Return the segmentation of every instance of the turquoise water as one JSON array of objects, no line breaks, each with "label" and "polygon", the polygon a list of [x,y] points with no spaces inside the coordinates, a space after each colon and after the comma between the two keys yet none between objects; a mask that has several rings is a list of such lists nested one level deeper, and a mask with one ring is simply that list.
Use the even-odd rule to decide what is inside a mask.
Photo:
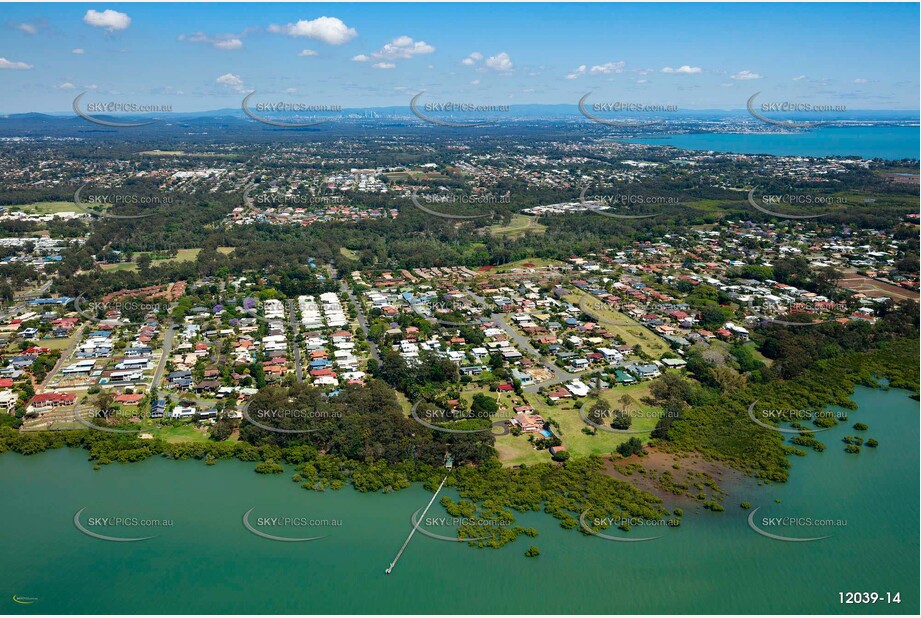
[{"label": "turquoise water", "polygon": [[918,159],[921,148],[921,129],[914,127],[879,126],[875,127],[822,127],[809,131],[793,133],[712,133],[674,135],[659,139],[636,139],[627,141],[656,145],[666,145],[684,149],[784,156],[856,156],[864,158],[902,159],[907,158]]},{"label": "turquoise water", "polygon": [[[525,513],[517,521],[540,530],[537,539],[521,538],[499,550],[480,550],[416,535],[391,576],[383,574],[410,530],[409,515],[426,504],[432,495],[417,486],[389,495],[367,495],[348,490],[320,493],[303,490],[286,475],[267,477],[253,473],[253,464],[225,461],[210,467],[199,461],[152,460],[93,471],[84,451],[62,449],[31,457],[0,455],[0,487],[5,502],[0,514],[0,569],[4,591],[2,613],[806,613],[919,613],[919,406],[905,392],[859,389],[854,396],[860,407],[845,423],[820,435],[827,451],[794,459],[791,480],[785,485],[739,488],[720,513],[686,509],[681,528],[655,531],[665,537],[642,543],[618,543],[560,528],[556,520],[541,513]],[[831,538],[810,543],[779,542],[758,535],[747,526],[747,512],[737,507],[744,499],[761,508],[757,517],[792,516],[846,520],[846,525],[816,529],[769,528],[772,533],[803,537],[830,534]],[[302,517],[342,521],[340,526],[258,528],[280,536],[329,536],[318,541],[298,543],[277,542],[258,537],[242,527],[242,514],[255,506],[252,517]],[[880,447],[847,456],[840,440],[857,420],[868,424]],[[841,606],[840,591],[901,592],[901,605]],[[170,519],[173,526],[154,528],[90,528],[90,518],[107,516]],[[73,515],[86,506],[80,523],[95,532],[130,537],[157,535],[154,539],[129,544],[89,538],[74,527]],[[538,559],[524,558],[523,552],[532,544],[541,548]],[[28,606],[13,603],[12,595],[36,600]],[[654,536],[636,527],[628,536]]]}]

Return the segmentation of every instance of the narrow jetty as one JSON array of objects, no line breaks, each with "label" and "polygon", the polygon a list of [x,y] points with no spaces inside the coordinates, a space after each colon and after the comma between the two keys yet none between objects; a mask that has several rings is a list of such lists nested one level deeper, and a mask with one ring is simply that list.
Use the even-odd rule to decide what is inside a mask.
[{"label": "narrow jetty", "polygon": [[394,559],[386,570],[385,573],[389,575],[399,560],[411,540],[417,529],[440,492],[448,477],[448,475],[446,475],[436,491],[420,516],[414,523],[411,531]]}]

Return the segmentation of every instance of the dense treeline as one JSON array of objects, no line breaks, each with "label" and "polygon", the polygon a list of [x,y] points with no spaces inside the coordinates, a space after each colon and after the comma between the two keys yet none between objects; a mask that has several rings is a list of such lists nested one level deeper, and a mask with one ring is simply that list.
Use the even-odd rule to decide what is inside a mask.
[{"label": "dense treeline", "polygon": [[438,466],[449,452],[458,464],[478,464],[494,458],[493,437],[487,433],[461,434],[431,431],[409,418],[403,411],[392,389],[380,380],[373,380],[365,387],[346,387],[333,397],[325,397],[320,390],[308,385],[296,384],[287,389],[275,387],[263,389],[250,402],[248,414],[262,424],[274,428],[310,432],[298,433],[270,431],[244,421],[239,438],[253,445],[279,447],[310,446],[327,455],[335,455],[350,461],[395,463],[418,462]]},{"label": "dense treeline", "polygon": [[664,417],[654,435],[663,448],[699,452],[761,478],[777,481],[787,480],[789,465],[787,456],[795,450],[784,444],[782,435],[755,424],[748,415],[748,407],[757,400],[759,408],[795,410],[807,409],[820,410],[829,405],[854,408],[850,397],[856,384],[877,387],[880,379],[886,379],[892,387],[908,389],[918,395],[919,354],[921,349],[917,338],[881,342],[878,348],[865,351],[846,351],[832,357],[821,359],[795,377],[787,380],[776,379],[723,390],[686,381],[681,388],[668,388],[659,403],[671,404],[678,414]]}]

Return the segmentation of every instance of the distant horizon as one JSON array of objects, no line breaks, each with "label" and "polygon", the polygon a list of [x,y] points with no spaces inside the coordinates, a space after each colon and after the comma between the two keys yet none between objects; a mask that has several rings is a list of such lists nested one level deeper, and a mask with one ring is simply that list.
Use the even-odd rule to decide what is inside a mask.
[{"label": "distant horizon", "polygon": [[[155,112],[93,112],[93,116],[132,117],[167,117],[171,116],[237,113],[245,115],[241,106],[215,108],[178,110]],[[650,111],[630,112],[620,112],[624,117],[633,116],[658,116],[677,119],[689,115],[721,113],[748,117],[748,111],[744,106],[735,108],[680,108],[676,111],[667,113]],[[267,115],[332,115],[360,111],[383,111],[394,112],[402,109],[411,116],[411,108],[408,102],[406,104],[378,105],[343,105],[341,111],[311,112],[276,111],[263,113]],[[890,109],[882,108],[864,108],[828,113],[815,120],[835,121],[848,120],[848,115],[877,114],[889,116],[915,114],[921,122],[921,108]],[[576,116],[580,116],[578,103],[552,103],[523,102],[508,104],[509,110],[532,108],[555,108]],[[7,112],[0,110],[0,118],[28,115],[40,115],[56,117],[80,117],[72,110],[40,111],[35,110]],[[776,113],[778,118],[799,117],[812,117],[802,112]],[[494,114],[500,120],[504,117],[493,112],[484,111],[475,114],[479,116]],[[432,112],[433,115],[449,112]],[[616,118],[612,113],[609,117]]]}]

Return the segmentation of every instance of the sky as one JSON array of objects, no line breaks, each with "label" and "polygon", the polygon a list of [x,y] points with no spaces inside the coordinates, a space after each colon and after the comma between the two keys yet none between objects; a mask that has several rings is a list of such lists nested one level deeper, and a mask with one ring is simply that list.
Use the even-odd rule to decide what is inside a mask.
[{"label": "sky", "polygon": [[683,109],[744,109],[747,98],[760,91],[759,101],[843,105],[849,110],[919,108],[919,4],[871,4],[296,4],[4,3],[0,25],[0,113],[69,111],[74,97],[86,91],[82,104],[112,102],[139,105],[170,105],[173,112],[239,108],[243,96],[256,91],[254,100],[356,108],[405,105],[423,90],[431,101],[478,104],[574,103],[591,91],[591,101],[677,106]]}]

